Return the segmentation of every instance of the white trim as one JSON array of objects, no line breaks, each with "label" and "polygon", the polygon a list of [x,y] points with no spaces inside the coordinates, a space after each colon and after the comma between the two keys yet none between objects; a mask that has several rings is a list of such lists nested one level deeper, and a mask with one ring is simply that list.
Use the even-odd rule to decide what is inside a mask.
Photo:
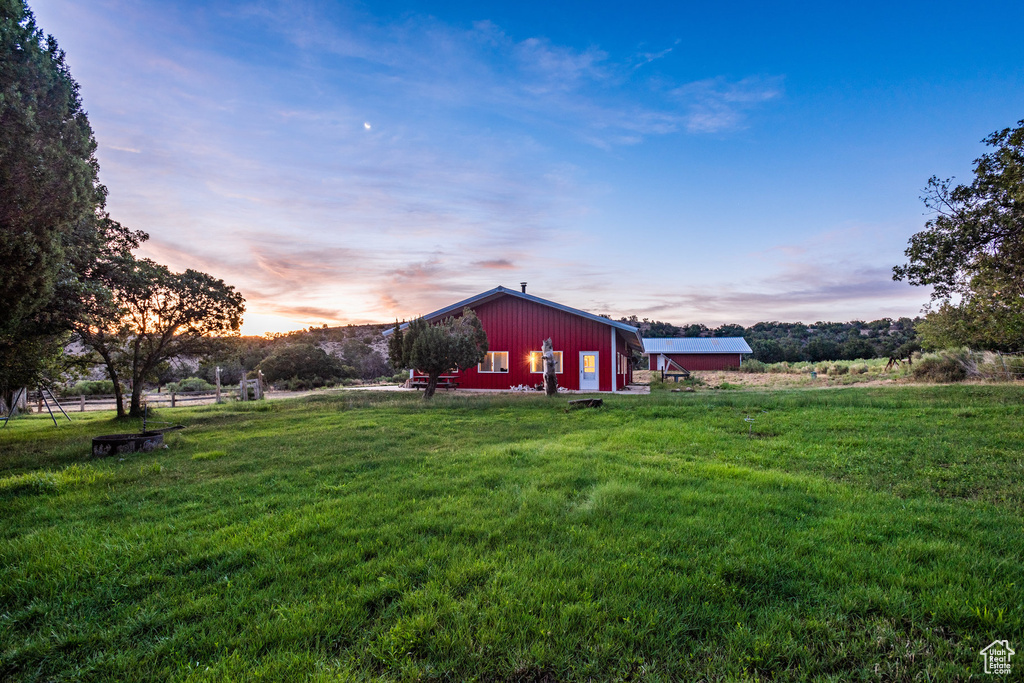
[{"label": "white trim", "polygon": [[[578,385],[580,391],[600,391],[600,353],[597,351],[579,351],[579,374]],[[593,355],[595,358],[595,371],[596,387],[593,389],[588,388],[584,389],[583,384],[584,366],[583,359],[584,355]]]},{"label": "white trim", "polygon": [[617,339],[616,328],[612,327],[611,330],[611,373],[611,389],[612,393],[617,393],[617,361],[618,357],[617,350]]},{"label": "white trim", "polygon": [[[505,354],[505,370],[482,370],[482,364],[478,364],[477,371],[482,374],[509,374],[510,370],[509,365],[509,351],[488,351],[486,354],[491,355]],[[494,363],[492,358],[491,366],[493,367]]]}]

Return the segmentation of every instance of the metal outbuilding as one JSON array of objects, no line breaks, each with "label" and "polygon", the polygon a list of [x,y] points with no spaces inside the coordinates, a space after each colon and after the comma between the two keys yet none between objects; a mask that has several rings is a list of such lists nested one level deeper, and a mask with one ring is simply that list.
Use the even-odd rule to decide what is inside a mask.
[{"label": "metal outbuilding", "polygon": [[669,361],[689,371],[710,370],[723,370],[737,368],[741,365],[743,354],[752,354],[752,350],[743,337],[689,337],[687,338],[643,338],[644,354],[648,356],[650,370],[663,370],[669,365]]}]

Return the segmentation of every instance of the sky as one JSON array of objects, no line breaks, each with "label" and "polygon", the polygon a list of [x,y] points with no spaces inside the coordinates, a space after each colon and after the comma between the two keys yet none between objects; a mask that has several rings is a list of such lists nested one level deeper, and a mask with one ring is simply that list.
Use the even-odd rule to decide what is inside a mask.
[{"label": "sky", "polygon": [[64,48],[98,141],[98,157],[112,217],[151,236],[140,252],[177,270],[201,269],[238,288],[248,301],[242,333],[261,334],[329,324],[388,322],[424,314],[494,287],[527,283],[532,294],[593,312],[713,326],[728,322],[849,320],[918,315],[930,292],[891,280],[909,239],[929,219],[919,197],[932,174],[968,182],[984,136],[1024,119],[1024,3],[776,3],[420,2],[29,0],[38,22]]}]

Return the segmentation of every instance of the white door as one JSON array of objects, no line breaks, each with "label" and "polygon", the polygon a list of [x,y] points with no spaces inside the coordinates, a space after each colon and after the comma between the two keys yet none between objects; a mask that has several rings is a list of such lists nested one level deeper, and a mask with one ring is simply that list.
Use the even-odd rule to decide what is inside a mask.
[{"label": "white door", "polygon": [[580,381],[579,386],[581,391],[599,391],[598,358],[598,352],[580,352]]}]

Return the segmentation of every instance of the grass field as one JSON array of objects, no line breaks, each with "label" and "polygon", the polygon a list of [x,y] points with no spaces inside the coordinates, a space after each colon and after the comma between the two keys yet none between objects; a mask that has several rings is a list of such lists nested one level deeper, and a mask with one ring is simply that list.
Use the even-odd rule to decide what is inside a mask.
[{"label": "grass field", "polygon": [[742,391],[607,397],[601,409],[565,412],[565,397],[439,395],[429,405],[412,394],[353,392],[302,399],[162,411],[189,428],[169,436],[169,450],[101,460],[88,458],[90,436],[131,429],[104,413],[84,414],[59,429],[38,416],[16,420],[0,436],[0,679],[53,681],[392,680],[959,680],[984,677],[979,650],[997,637],[1024,646],[1024,393],[1019,387],[943,386],[772,392]]}]

